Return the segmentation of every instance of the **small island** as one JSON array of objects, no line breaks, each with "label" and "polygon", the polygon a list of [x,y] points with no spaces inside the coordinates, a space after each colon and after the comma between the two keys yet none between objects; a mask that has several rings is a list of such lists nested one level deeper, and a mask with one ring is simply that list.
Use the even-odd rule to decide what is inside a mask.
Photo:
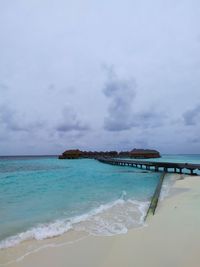
[{"label": "small island", "polygon": [[123,151],[119,152],[115,151],[99,151],[101,152],[95,151],[82,151],[78,149],[67,150],[60,155],[59,154],[59,159],[72,159],[91,158],[107,157],[118,158],[138,158],[142,159],[153,158],[159,158],[161,157],[159,152],[157,150],[143,149],[138,149],[134,148],[133,150],[129,151]]}]

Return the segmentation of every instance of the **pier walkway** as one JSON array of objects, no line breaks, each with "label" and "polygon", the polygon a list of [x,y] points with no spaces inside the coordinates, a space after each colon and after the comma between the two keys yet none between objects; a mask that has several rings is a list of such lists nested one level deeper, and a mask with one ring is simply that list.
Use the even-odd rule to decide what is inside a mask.
[{"label": "pier walkway", "polygon": [[104,158],[97,158],[97,160],[103,163],[105,163],[113,165],[128,166],[135,167],[143,169],[144,168],[147,170],[151,170],[156,172],[161,171],[166,173],[167,172],[177,173],[182,174],[184,169],[190,170],[189,171],[191,175],[196,175],[198,174],[194,171],[200,170],[200,164],[180,163],[160,162],[149,161],[133,160],[118,159],[110,158],[102,157]]}]

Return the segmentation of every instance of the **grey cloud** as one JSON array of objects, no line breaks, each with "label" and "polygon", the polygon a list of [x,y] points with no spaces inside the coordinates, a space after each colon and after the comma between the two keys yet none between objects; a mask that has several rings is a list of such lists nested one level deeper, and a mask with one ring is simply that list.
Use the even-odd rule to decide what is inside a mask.
[{"label": "grey cloud", "polygon": [[15,115],[16,114],[15,111],[5,106],[1,106],[0,109],[0,119],[1,125],[3,125],[8,129],[14,131],[26,131],[27,129],[19,125],[16,120]]},{"label": "grey cloud", "polygon": [[141,112],[134,115],[134,119],[136,123],[135,124],[136,126],[147,127],[151,128],[154,127],[158,127],[163,125],[163,121],[165,120],[167,116],[162,112],[156,111],[151,109],[151,110]]},{"label": "grey cloud", "polygon": [[21,116],[14,110],[6,106],[0,106],[0,122],[1,126],[4,126],[7,130],[17,132],[29,132],[33,131],[37,129],[40,129],[44,127],[44,122],[43,122],[40,120],[28,123],[23,120],[23,116]]},{"label": "grey cloud", "polygon": [[189,140],[189,141],[193,143],[198,143],[196,144],[200,143],[200,141],[198,137],[194,138],[193,138]]},{"label": "grey cloud", "polygon": [[151,110],[138,112],[133,112],[133,104],[135,100],[136,96],[136,88],[137,88],[135,80],[133,79],[126,80],[118,79],[114,73],[115,72],[109,70],[108,75],[108,81],[103,91],[105,96],[110,99],[110,103],[108,109],[108,115],[104,121],[104,129],[111,131],[119,131],[128,130],[134,127],[156,127],[161,125],[164,115],[157,112]]},{"label": "grey cloud", "polygon": [[78,117],[77,113],[71,108],[73,107],[66,106],[62,111],[62,122],[61,122],[56,126],[56,130],[60,132],[80,131],[84,131],[89,130],[89,125],[88,125],[80,120]]},{"label": "grey cloud", "polygon": [[114,75],[111,76],[111,78],[109,74],[109,78],[108,81],[105,86],[103,92],[106,97],[110,99],[110,103],[108,111],[108,117],[106,117],[104,123],[104,127],[106,130],[113,131],[120,131],[124,130],[129,129],[132,127],[132,120],[131,116],[132,110],[132,104],[135,97],[135,94],[136,84],[134,79],[127,80],[123,80],[119,79]]},{"label": "grey cloud", "polygon": [[193,126],[199,123],[200,117],[200,105],[198,105],[193,109],[189,110],[183,114],[184,124],[187,126]]},{"label": "grey cloud", "polygon": [[76,122],[65,124],[65,123],[58,125],[57,129],[56,127],[57,131],[65,132],[74,131],[72,130],[79,131],[84,131],[89,129],[90,128],[86,125],[82,125],[80,122],[76,121]]}]

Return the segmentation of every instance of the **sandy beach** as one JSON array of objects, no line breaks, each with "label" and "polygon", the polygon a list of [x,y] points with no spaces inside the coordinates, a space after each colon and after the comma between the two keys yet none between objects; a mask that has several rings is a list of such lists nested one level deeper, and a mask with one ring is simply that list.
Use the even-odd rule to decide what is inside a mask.
[{"label": "sandy beach", "polygon": [[[127,234],[107,237],[101,237],[88,235],[84,233],[76,233],[72,231],[69,233],[57,238],[45,240],[40,242],[32,241],[28,241],[21,244],[14,248],[3,250],[0,253],[0,266],[21,267],[31,267],[35,266],[52,267],[80,267],[84,266],[91,267],[110,267],[114,266],[119,267],[123,266],[152,267],[200,267],[200,227],[200,214],[199,210],[200,204],[200,181],[199,176],[186,176],[182,177],[177,175],[177,180],[170,190],[169,196],[158,204],[155,216],[150,216],[147,221],[145,227],[129,230]],[[30,251],[27,253],[26,248],[29,247]]]}]

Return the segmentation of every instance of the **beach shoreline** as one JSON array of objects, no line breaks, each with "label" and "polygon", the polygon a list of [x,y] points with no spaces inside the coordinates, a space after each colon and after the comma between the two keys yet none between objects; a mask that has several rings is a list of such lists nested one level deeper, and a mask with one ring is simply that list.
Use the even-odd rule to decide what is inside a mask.
[{"label": "beach shoreline", "polygon": [[[59,237],[47,240],[41,241],[39,246],[34,247],[35,241],[27,241],[11,249],[6,249],[1,251],[0,266],[22,267],[43,266],[59,266],[86,266],[90,267],[98,266],[102,266],[106,267],[111,266],[138,266],[144,267],[149,266],[192,267],[198,267],[200,263],[199,249],[200,245],[200,232],[199,228],[200,222],[199,206],[200,202],[200,180],[198,176],[183,176],[176,176],[179,178],[172,187],[169,196],[163,201],[159,202],[155,215],[148,218],[146,227],[137,228],[129,230],[127,234],[118,235],[107,237],[89,235],[85,233],[72,231]],[[31,252],[22,254],[25,246],[33,247]],[[13,255],[19,255],[14,260]]]}]

